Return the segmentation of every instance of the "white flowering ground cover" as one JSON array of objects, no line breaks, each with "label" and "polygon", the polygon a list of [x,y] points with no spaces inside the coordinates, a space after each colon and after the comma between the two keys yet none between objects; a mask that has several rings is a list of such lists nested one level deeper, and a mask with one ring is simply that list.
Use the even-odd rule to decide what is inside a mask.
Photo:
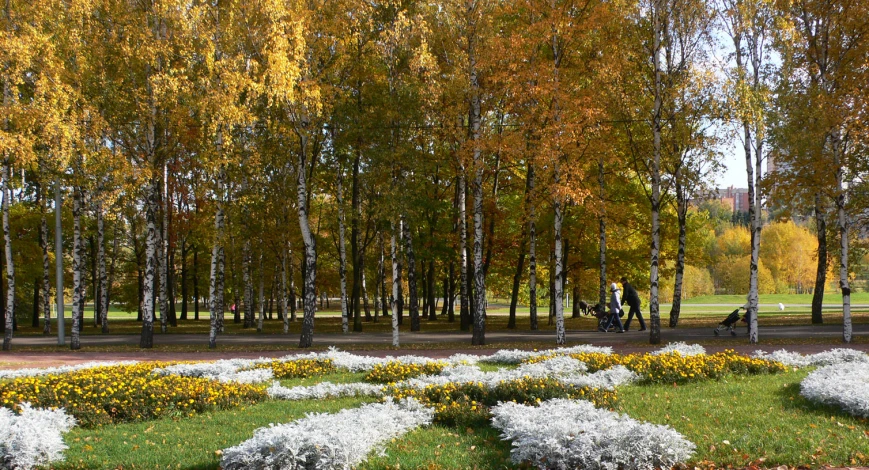
[{"label": "white flowering ground cover", "polygon": [[29,469],[63,460],[63,452],[67,447],[63,440],[62,435],[70,430],[75,424],[75,419],[65,413],[63,409],[49,410],[33,408],[28,403],[24,403],[18,416],[7,408],[0,408],[0,469]]},{"label": "white flowering ground cover", "polygon": [[26,377],[32,377],[46,375],[70,373],[93,368],[123,365],[130,365],[137,364],[139,361],[93,361],[75,365],[41,368],[28,368],[5,370],[0,370],[0,379],[12,379]]},{"label": "white flowering ground cover", "polygon": [[862,362],[851,361],[822,367],[810,373],[800,384],[801,394],[813,402],[841,407],[844,411],[858,417],[869,418],[869,362]]},{"label": "white flowering ground cover", "polygon": [[352,396],[383,396],[383,386],[366,383],[354,383],[336,384],[329,382],[323,382],[310,386],[298,386],[289,388],[282,386],[279,382],[275,381],[267,391],[269,397],[277,399],[292,400],[319,399]]},{"label": "white flowering ground cover", "polygon": [[[415,428],[430,424],[433,418],[433,411],[412,399],[405,399],[397,402],[388,399],[385,403],[370,404],[354,409],[346,409],[334,414],[310,414],[305,418],[286,424],[258,429],[252,438],[236,446],[224,449],[222,453],[221,467],[227,470],[240,469],[349,469],[364,461],[370,453],[391,439],[398,437]],[[360,430],[364,430],[364,438],[360,438]]]},{"label": "white flowering ground cover", "polygon": [[580,468],[618,470],[669,468],[688,460],[695,451],[696,446],[670,427],[639,422],[627,416],[594,407],[590,402],[579,400],[553,399],[542,403],[536,407],[507,402],[492,408],[492,425],[500,430],[503,438],[512,441],[513,448],[511,455],[515,464],[527,461],[542,469],[569,469]]},{"label": "white flowering ground cover", "polygon": [[790,367],[796,368],[800,368],[812,366],[822,366],[853,363],[869,363],[869,355],[861,351],[847,348],[837,348],[814,354],[805,355],[798,353],[785,350],[778,350],[771,353],[767,353],[761,350],[754,351],[753,357],[780,362]]},{"label": "white flowering ground cover", "polygon": [[664,347],[651,353],[653,355],[669,354],[670,353],[677,352],[683,356],[693,356],[706,354],[706,350],[703,346],[695,344],[690,345],[683,342],[671,342]]}]

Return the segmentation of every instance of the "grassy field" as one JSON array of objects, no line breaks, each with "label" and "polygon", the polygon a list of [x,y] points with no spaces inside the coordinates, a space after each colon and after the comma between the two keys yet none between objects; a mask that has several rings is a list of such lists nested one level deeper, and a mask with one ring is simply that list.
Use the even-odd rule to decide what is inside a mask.
[{"label": "grassy field", "polygon": [[[697,445],[697,451],[690,464],[744,467],[749,465],[770,466],[849,466],[869,464],[869,421],[851,417],[834,408],[816,406],[800,397],[798,383],[808,372],[796,371],[774,376],[728,377],[719,381],[700,382],[677,387],[670,385],[620,387],[620,410],[637,419],[672,426]],[[70,447],[66,462],[55,468],[165,468],[218,469],[220,450],[248,439],[256,428],[301,418],[306,412],[331,412],[360,405],[368,400],[350,398],[290,402],[271,400],[243,408],[208,413],[189,418],[168,419],[90,429],[75,429],[65,437]],[[386,456],[373,456],[361,469],[427,468],[432,469],[488,469],[521,468],[509,460],[510,444],[500,440],[496,431],[488,427],[472,429],[437,425],[415,431],[388,443]],[[362,374],[338,373],[315,379],[281,381],[285,385],[311,384],[320,381],[345,382],[360,381]],[[359,438],[364,440],[364,430],[360,430]]]}]

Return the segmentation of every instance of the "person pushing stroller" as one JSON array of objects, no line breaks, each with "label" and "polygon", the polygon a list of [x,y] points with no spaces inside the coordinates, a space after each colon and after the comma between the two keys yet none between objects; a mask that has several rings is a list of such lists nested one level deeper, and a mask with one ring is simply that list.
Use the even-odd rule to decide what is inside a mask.
[{"label": "person pushing stroller", "polygon": [[602,332],[607,332],[614,322],[617,324],[618,328],[617,333],[624,333],[625,331],[620,318],[621,307],[620,294],[620,289],[616,283],[612,283],[610,289],[611,295],[609,304],[610,310],[610,315],[609,319],[604,326],[598,328]]}]

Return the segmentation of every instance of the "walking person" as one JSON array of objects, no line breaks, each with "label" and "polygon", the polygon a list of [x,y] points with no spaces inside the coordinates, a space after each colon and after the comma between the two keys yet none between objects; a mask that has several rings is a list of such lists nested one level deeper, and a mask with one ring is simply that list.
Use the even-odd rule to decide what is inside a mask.
[{"label": "walking person", "polygon": [[611,296],[609,304],[610,310],[610,317],[605,326],[598,329],[602,332],[607,332],[614,322],[617,324],[618,328],[617,333],[624,333],[624,328],[620,319],[621,304],[620,297],[620,291],[616,283],[612,283],[610,291],[611,292]]},{"label": "walking person", "polygon": [[628,331],[630,326],[631,321],[635,314],[637,319],[640,323],[640,327],[639,331],[646,331],[646,325],[641,312],[641,301],[637,292],[633,286],[629,284],[626,278],[622,277],[620,280],[624,290],[624,295],[621,302],[623,306],[626,302],[630,307],[627,318],[624,324],[625,331]]}]

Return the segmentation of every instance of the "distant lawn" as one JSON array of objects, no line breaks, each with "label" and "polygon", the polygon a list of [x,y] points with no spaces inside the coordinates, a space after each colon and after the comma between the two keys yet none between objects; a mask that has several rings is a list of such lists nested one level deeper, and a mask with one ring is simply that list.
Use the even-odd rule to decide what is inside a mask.
[{"label": "distant lawn", "polygon": [[[790,304],[798,304],[811,305],[813,297],[813,294],[763,294],[758,296],[760,304],[774,304],[783,303],[786,307]],[[686,304],[731,304],[735,306],[742,305],[746,302],[746,295],[711,295],[709,296],[702,296],[689,299],[682,301]],[[840,293],[832,292],[825,292],[824,299],[824,303],[825,307],[836,307],[841,308],[842,297]],[[851,293],[851,304],[869,304],[869,293],[865,292]]]}]

